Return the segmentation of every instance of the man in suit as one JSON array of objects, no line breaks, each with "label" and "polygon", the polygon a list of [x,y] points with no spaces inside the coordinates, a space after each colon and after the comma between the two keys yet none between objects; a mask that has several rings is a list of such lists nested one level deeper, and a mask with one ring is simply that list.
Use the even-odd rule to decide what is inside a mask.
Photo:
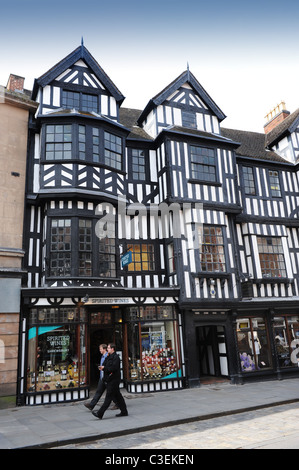
[{"label": "man in suit", "polygon": [[90,410],[94,410],[93,409],[101,397],[104,392],[106,388],[105,383],[104,385],[103,378],[104,374],[101,368],[105,360],[108,355],[107,346],[107,344],[102,344],[99,346],[99,350],[101,354],[100,366],[97,367],[100,371],[100,377],[98,383],[96,392],[92,400],[88,403],[83,404]]},{"label": "man in suit", "polygon": [[108,354],[103,365],[99,367],[104,373],[103,381],[106,386],[106,396],[103,404],[97,412],[93,411],[92,412],[93,415],[100,419],[102,419],[105,412],[111,404],[111,401],[114,401],[120,409],[120,413],[115,416],[119,417],[124,416],[128,416],[127,408],[123,397],[119,389],[121,379],[120,366],[120,360],[119,356],[115,352],[116,347],[114,343],[110,343],[107,348]]}]

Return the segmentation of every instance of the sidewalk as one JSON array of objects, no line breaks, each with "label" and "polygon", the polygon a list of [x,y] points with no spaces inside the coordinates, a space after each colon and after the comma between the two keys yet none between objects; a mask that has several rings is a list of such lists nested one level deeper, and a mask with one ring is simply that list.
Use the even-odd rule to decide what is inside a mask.
[{"label": "sidewalk", "polygon": [[102,421],[95,418],[82,402],[19,407],[0,410],[0,449],[35,448],[47,448],[77,442],[117,436],[178,424],[257,409],[285,403],[299,402],[299,379],[286,379],[281,381],[276,380],[238,385],[232,385],[228,383],[219,383],[211,385],[203,385],[198,388],[142,394],[133,394],[123,391],[129,413],[128,417],[116,418],[115,414],[119,411],[107,410]]}]

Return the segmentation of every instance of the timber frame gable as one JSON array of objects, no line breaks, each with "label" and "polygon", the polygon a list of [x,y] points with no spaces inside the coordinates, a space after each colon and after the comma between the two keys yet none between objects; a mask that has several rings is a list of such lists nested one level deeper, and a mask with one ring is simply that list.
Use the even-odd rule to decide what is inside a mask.
[{"label": "timber frame gable", "polygon": [[[40,104],[38,115],[49,113],[54,109],[59,110],[66,108],[73,108],[85,111],[92,107],[92,111],[96,114],[107,116],[108,118],[119,121],[119,107],[125,98],[105,72],[82,43],[81,45],[40,77],[35,80],[32,95],[32,100],[37,100]],[[63,93],[70,94],[64,97]],[[92,100],[99,101],[93,104]]]},{"label": "timber frame gable", "polygon": [[220,134],[219,124],[226,116],[196,79],[192,73],[188,69],[148,102],[137,121],[138,125],[154,138],[164,129],[170,126],[180,126],[188,128],[196,129],[215,134]]}]

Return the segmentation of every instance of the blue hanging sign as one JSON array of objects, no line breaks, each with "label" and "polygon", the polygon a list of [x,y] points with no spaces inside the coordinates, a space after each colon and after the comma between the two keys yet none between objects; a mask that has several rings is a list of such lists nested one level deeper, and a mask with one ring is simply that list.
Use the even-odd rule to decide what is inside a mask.
[{"label": "blue hanging sign", "polygon": [[133,252],[129,251],[128,252],[124,254],[121,258],[121,264],[122,268],[126,266],[132,262],[132,253]]}]

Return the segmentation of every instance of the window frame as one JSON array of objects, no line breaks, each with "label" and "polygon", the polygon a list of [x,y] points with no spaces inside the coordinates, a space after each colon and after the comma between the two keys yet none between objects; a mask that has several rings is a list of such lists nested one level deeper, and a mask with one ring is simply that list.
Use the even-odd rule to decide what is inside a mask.
[{"label": "window frame", "polygon": [[[128,168],[128,178],[134,182],[144,182],[149,179],[148,170],[148,152],[145,148],[129,147],[127,148]],[[137,158],[137,159],[141,158],[142,156],[144,164],[137,162],[132,161]],[[141,172],[139,169],[139,165],[144,167],[144,171]],[[138,152],[138,155],[134,155],[133,152]],[[145,178],[140,178],[141,173]],[[143,151],[143,156],[139,154]],[[134,165],[138,166],[138,168],[134,168]],[[137,174],[137,177],[133,176]]]},{"label": "window frame", "polygon": [[[228,266],[228,259],[226,249],[226,243],[224,227],[220,225],[204,224],[198,228],[199,231],[202,229],[202,234],[200,231],[199,233],[199,238],[200,242],[198,252],[199,267],[198,271],[200,274],[204,274],[215,273],[215,275],[220,275],[229,273]],[[215,236],[218,238],[218,234],[212,235],[210,229],[221,230],[222,243],[218,243],[214,245],[208,243],[204,243],[205,233],[204,234],[205,229],[209,229],[209,236]],[[218,249],[215,253],[211,252],[205,252],[203,246],[211,247],[213,246],[222,247],[223,252],[219,254]],[[203,256],[207,253],[212,257],[212,261],[205,260],[203,263]],[[212,270],[207,269],[203,270],[203,265],[204,264],[207,265],[211,264],[213,268]],[[213,260],[215,256],[218,257],[222,256],[224,260],[221,262],[219,258],[217,262]],[[216,264],[219,264],[219,267],[224,266],[224,269],[214,270]]]},{"label": "window frame", "polygon": [[[287,278],[287,268],[284,250],[281,237],[266,236],[260,235],[257,238],[258,257],[260,265],[261,273],[263,279],[279,279],[283,278],[283,279]],[[276,246],[272,244],[274,240],[280,240],[280,245],[281,251],[275,252],[276,251],[271,252],[261,251],[261,249],[265,244],[259,243],[259,240],[267,240],[267,244],[269,247],[268,241],[272,240],[271,241],[271,246]],[[275,268],[270,268],[270,263],[276,264]],[[273,275],[274,271],[280,272],[280,275]],[[274,259],[274,256],[278,256],[283,258],[281,259]],[[265,268],[266,263],[269,263],[269,268]],[[283,268],[279,265],[283,262]],[[265,259],[261,259],[264,257],[260,255],[265,255]],[[270,275],[267,274],[268,271]]]},{"label": "window frame", "polygon": [[[118,264],[119,256],[117,248],[118,244],[115,238],[113,238],[114,249],[108,253],[110,258],[109,267],[113,264],[114,266],[113,270],[105,270],[105,275],[101,270],[100,253],[108,254],[104,251],[100,252],[100,240],[95,230],[96,224],[99,219],[93,217],[81,215],[63,216],[54,215],[49,215],[48,222],[48,229],[47,233],[51,235],[47,239],[47,278],[52,279],[78,278],[82,280],[91,278],[104,279],[115,279],[118,275]],[[55,274],[52,270],[51,265],[52,253],[57,253],[52,248],[52,227],[55,220],[59,221],[70,220],[70,250],[66,251],[70,254],[70,264],[68,273]],[[80,233],[80,221],[90,222],[89,233]],[[81,261],[84,261],[82,253],[89,254],[86,259],[91,268],[84,267]],[[91,271],[88,273],[80,272],[83,268]],[[91,238],[86,241],[86,236]],[[66,253],[63,249],[60,253]],[[85,246],[88,242],[89,247]],[[85,238],[83,241],[82,234]],[[109,246],[111,247],[111,242]]]},{"label": "window frame", "polygon": [[[277,170],[268,169],[267,173],[268,177],[269,191],[270,197],[275,198],[282,198],[282,187],[280,177],[280,172]],[[272,188],[271,185],[273,185],[277,184],[278,182],[278,189],[276,188]],[[269,173],[277,173],[277,176],[274,176]],[[272,177],[276,178],[276,182],[274,181],[270,181],[274,178]],[[280,194],[275,194],[276,192]]]},{"label": "window frame", "polygon": [[[77,91],[62,89],[61,94],[61,101],[60,101],[62,109],[75,109],[81,111],[90,113],[94,112],[98,114],[101,112],[100,105],[99,94],[90,93],[86,93],[82,91]],[[86,106],[86,107],[82,104],[88,101],[88,97],[92,97],[93,101],[96,99],[96,108]],[[75,102],[75,105],[69,104],[68,101],[72,101]],[[69,96],[72,94],[74,96]]]},{"label": "window frame", "polygon": [[[153,273],[153,274],[157,272],[158,265],[158,261],[156,258],[156,248],[155,243],[151,243],[142,241],[132,241],[131,243],[127,243],[127,247],[126,252],[131,251],[132,253],[132,261],[127,267],[128,274],[131,273]],[[140,251],[131,250],[130,246],[140,246]],[[142,259],[142,255],[150,255],[152,259]],[[150,268],[145,269],[146,264],[153,266],[150,270]],[[142,251],[142,247],[147,247],[146,251]],[[136,255],[140,255],[140,259],[136,259]],[[136,269],[136,265],[140,265],[140,269]],[[148,248],[152,247],[151,252]]]},{"label": "window frame", "polygon": [[[244,165],[242,167],[242,173],[244,188],[244,192],[245,196],[255,196],[257,195],[256,186],[255,172],[252,166]],[[245,178],[245,174],[247,177],[249,176],[247,172],[248,170],[252,170],[251,171],[252,180],[251,181],[253,185],[254,192],[248,192],[246,191],[246,187],[249,187],[250,189],[250,178]],[[247,182],[248,184],[245,183]]]},{"label": "window frame", "polygon": [[[43,163],[49,163],[82,162],[86,164],[98,166],[106,168],[113,169],[118,172],[124,172],[124,159],[125,145],[124,136],[118,134],[105,126],[98,126],[91,122],[84,121],[82,119],[74,121],[45,122],[42,127],[42,146],[41,159]],[[47,150],[48,146],[57,144],[62,145],[64,143],[70,145],[71,149],[66,150],[71,153],[68,158],[55,158],[55,154],[52,158],[47,157],[47,152],[54,153],[55,149]],[[55,133],[48,132],[49,128],[61,127],[70,127],[68,140],[64,142],[64,133],[57,134],[62,136],[59,141],[55,142]],[[110,148],[105,147],[105,141],[107,136],[111,137]],[[117,156],[117,163],[113,160],[113,156]],[[52,139],[48,139],[48,135],[52,135]]]},{"label": "window frame", "polygon": [[[191,176],[190,181],[194,182],[198,182],[202,184],[213,185],[219,185],[218,165],[217,160],[217,152],[215,148],[206,146],[200,145],[189,144],[189,150],[190,172]],[[213,157],[213,163],[209,162],[210,163],[205,163],[193,160],[196,155],[202,158],[206,158],[208,156],[204,155],[196,154],[192,149],[199,149],[211,152],[214,154],[208,157],[209,158]],[[202,168],[203,170],[209,168],[215,168],[213,173],[202,171],[195,170],[197,171],[194,175],[194,170],[193,165],[196,165],[197,168]],[[213,179],[207,179],[196,176],[196,173],[201,175],[206,173],[210,175],[213,175]]]}]

